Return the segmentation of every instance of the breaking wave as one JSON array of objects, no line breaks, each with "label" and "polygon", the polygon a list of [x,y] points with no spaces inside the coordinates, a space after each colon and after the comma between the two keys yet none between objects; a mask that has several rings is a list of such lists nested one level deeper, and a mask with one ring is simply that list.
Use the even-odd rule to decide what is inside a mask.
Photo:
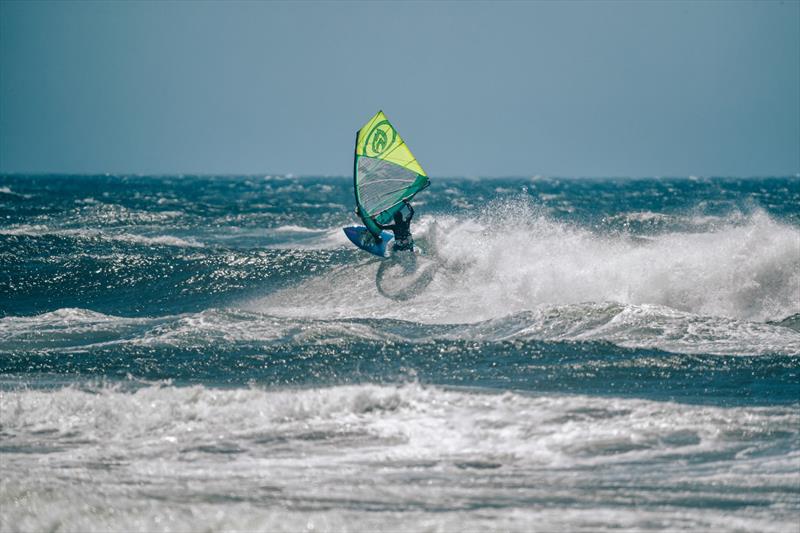
[{"label": "breaking wave", "polygon": [[424,323],[464,323],[481,321],[556,306],[580,304],[618,304],[624,306],[659,306],[682,313],[750,321],[781,320],[800,311],[800,229],[774,220],[759,210],[746,217],[734,216],[696,232],[668,232],[647,236],[603,232],[554,221],[534,205],[521,199],[496,203],[476,220],[451,217],[423,218],[417,226],[418,241],[442,264],[428,288],[403,306],[379,296],[374,285],[378,265],[373,259],[330,273],[256,303],[251,308],[285,316],[327,318],[362,317],[406,319]]},{"label": "breaking wave", "polygon": [[[623,529],[660,529],[785,531],[795,523],[796,507],[789,500],[796,478],[797,452],[775,453],[797,441],[799,417],[795,407],[727,408],[579,395],[543,396],[427,387],[362,385],[311,389],[262,390],[257,388],[221,389],[153,384],[132,390],[116,387],[0,391],[3,450],[9,453],[0,487],[0,525],[4,530],[35,531],[46,529],[84,530],[239,529],[354,531],[393,529],[399,519],[419,530],[503,529],[525,531],[535,522],[547,530],[593,531]],[[783,505],[764,505],[764,497],[785,498]],[[597,511],[598,495],[611,501]],[[686,501],[716,502],[703,508]],[[634,498],[643,503],[634,507],[623,505]]]}]

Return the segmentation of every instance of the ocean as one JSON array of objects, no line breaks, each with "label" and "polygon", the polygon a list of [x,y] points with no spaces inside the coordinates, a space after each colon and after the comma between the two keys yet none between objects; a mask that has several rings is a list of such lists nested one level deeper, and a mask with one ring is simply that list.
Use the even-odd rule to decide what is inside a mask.
[{"label": "ocean", "polygon": [[368,255],[349,244],[340,228],[356,223],[351,178],[340,177],[246,176],[3,176],[0,182],[0,531],[76,531],[755,531],[796,532],[800,518],[800,178],[437,178],[415,198],[414,238],[424,252],[412,268]]}]

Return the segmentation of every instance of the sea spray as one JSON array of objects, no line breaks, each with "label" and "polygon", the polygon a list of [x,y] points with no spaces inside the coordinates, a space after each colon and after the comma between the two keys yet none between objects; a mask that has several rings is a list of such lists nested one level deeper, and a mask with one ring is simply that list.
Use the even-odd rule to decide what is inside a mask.
[{"label": "sea spray", "polygon": [[271,298],[257,309],[272,311],[269,301],[280,300],[276,313],[328,317],[361,316],[401,318],[422,322],[467,322],[480,321],[548,306],[593,302],[632,305],[659,305],[687,313],[758,321],[779,320],[800,311],[800,229],[774,220],[761,210],[703,232],[671,232],[648,236],[634,235],[624,232],[610,234],[551,219],[536,203],[520,198],[495,202],[478,217],[423,217],[419,225],[419,240],[428,245],[442,265],[429,287],[407,306],[392,305],[374,289],[375,263],[361,259],[360,265],[331,272],[322,279],[311,280],[309,289],[301,285]]}]

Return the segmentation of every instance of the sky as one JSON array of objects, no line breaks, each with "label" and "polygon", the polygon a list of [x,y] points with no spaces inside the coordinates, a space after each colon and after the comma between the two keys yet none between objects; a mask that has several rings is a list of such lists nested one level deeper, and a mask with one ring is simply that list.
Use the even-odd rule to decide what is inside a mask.
[{"label": "sky", "polygon": [[404,2],[23,2],[0,0],[0,172],[175,174],[249,174],[350,175],[355,131],[382,108],[430,176],[719,176],[794,175],[800,173],[800,2],[796,0],[749,2]]}]

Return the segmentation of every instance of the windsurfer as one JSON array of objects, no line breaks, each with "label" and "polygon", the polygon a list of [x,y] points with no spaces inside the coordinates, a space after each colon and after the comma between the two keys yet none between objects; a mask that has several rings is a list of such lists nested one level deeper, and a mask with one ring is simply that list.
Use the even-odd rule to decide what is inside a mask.
[{"label": "windsurfer", "polygon": [[391,230],[394,234],[394,238],[393,251],[414,251],[414,242],[411,234],[410,227],[411,221],[414,215],[414,211],[409,202],[404,199],[404,203],[408,209],[409,213],[408,217],[404,219],[403,215],[401,210],[396,211],[393,216],[394,224],[388,225],[377,225],[384,230]]}]

